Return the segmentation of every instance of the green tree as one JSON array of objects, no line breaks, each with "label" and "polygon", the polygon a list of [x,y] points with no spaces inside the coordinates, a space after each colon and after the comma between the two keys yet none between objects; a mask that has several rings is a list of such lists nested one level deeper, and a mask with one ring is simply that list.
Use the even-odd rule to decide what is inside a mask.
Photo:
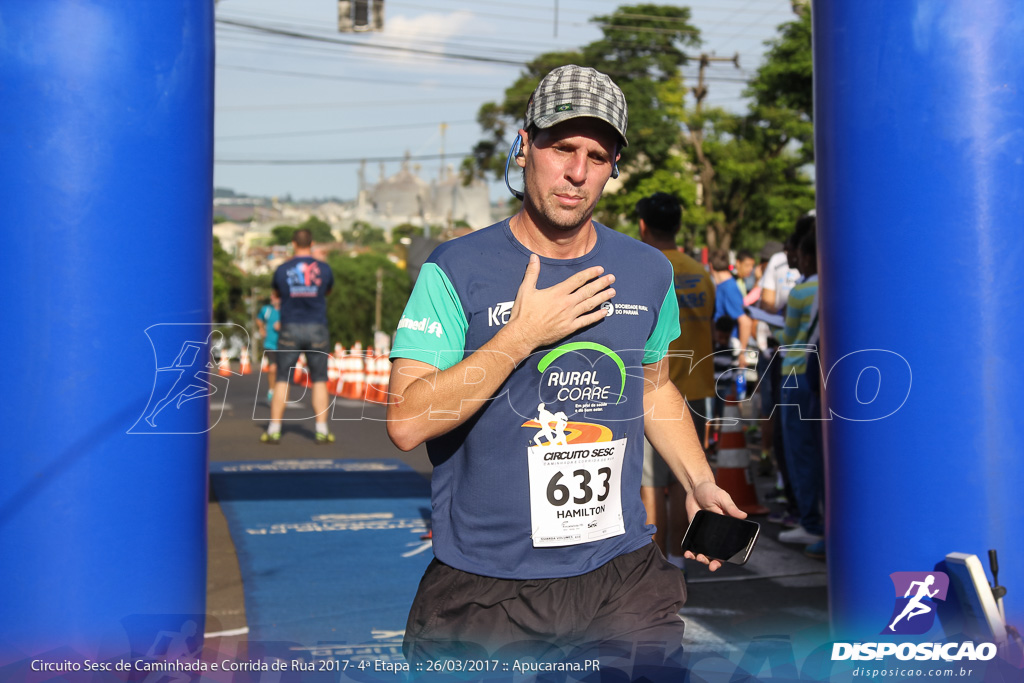
[{"label": "green tree", "polygon": [[377,276],[378,269],[382,269],[382,330],[388,333],[394,332],[411,291],[411,284],[407,273],[399,268],[383,255],[373,253],[361,254],[353,257],[336,253],[330,256],[328,262],[333,271],[335,280],[334,288],[327,299],[329,327],[332,340],[350,348],[357,339],[365,346],[372,342],[375,321]]},{"label": "green tree", "polygon": [[312,216],[297,227],[308,229],[311,231],[313,241],[321,244],[334,243],[336,239],[329,224],[316,216]]},{"label": "green tree", "polygon": [[614,192],[606,191],[598,208],[597,219],[636,236],[635,202],[657,190],[676,194],[687,204],[681,238],[714,246],[758,247],[767,239],[790,231],[794,218],[814,205],[813,185],[806,169],[811,159],[810,17],[805,14],[779,27],[779,35],[769,43],[767,61],[758,71],[746,94],[754,101],[749,113],[736,115],[720,109],[685,106],[686,90],[680,70],[690,59],[684,50],[701,46],[699,31],[690,23],[690,10],[685,7],[645,4],[619,7],[612,15],[595,17],[604,37],[573,52],[545,53],[527,65],[524,72],[505,92],[504,101],[482,105],[477,118],[486,135],[463,166],[463,173],[503,175],[508,142],[520,126],[529,96],[545,73],[567,62],[592,67],[609,74],[622,89],[629,104],[629,144],[620,163],[622,185]]},{"label": "green tree", "polygon": [[747,114],[733,115],[718,109],[693,111],[687,119],[690,147],[694,165],[700,172],[706,240],[709,246],[758,248],[766,239],[779,237],[791,231],[795,218],[814,206],[814,187],[807,169],[813,161],[812,62],[810,13],[806,12],[779,26],[779,34],[769,41],[765,60],[743,94],[753,99]]},{"label": "green tree", "polygon": [[386,248],[388,245],[388,240],[383,229],[372,225],[364,221],[355,221],[351,228],[344,232],[344,240],[349,244],[356,246],[374,248]]},{"label": "green tree", "polygon": [[[391,231],[391,238],[392,244],[396,244],[400,242],[402,238],[410,238],[423,236],[424,230],[422,226],[417,226],[409,223],[405,223],[394,227]],[[439,238],[444,231],[443,226],[431,225],[429,228],[429,236],[434,239]],[[455,222],[455,228],[464,225],[469,226],[464,221],[460,220]]]},{"label": "green tree", "polygon": [[525,71],[506,91],[502,103],[486,103],[478,112],[478,121],[488,136],[474,147],[475,172],[482,175],[489,172],[500,178],[504,172],[506,145],[520,126],[530,96],[542,77],[555,67],[570,63],[592,67],[610,75],[622,89],[629,105],[629,143],[619,164],[624,190],[614,194],[607,193],[599,206],[599,220],[615,225],[621,216],[631,216],[636,201],[631,198],[636,187],[678,154],[684,90],[680,70],[689,60],[684,48],[700,46],[699,30],[690,23],[690,9],[686,7],[640,4],[620,7],[611,15],[594,17],[593,21],[601,26],[604,37],[576,51],[544,53],[525,66]]},{"label": "green tree", "polygon": [[291,244],[292,238],[294,233],[297,228],[295,226],[285,225],[277,225],[271,229],[271,244],[278,245],[286,245]]},{"label": "green tree", "polygon": [[280,245],[290,245],[295,231],[300,228],[310,229],[313,241],[320,244],[332,243],[336,241],[329,224],[316,216],[312,216],[298,226],[284,225],[278,225],[271,229],[271,244]]},{"label": "green tree", "polygon": [[219,240],[214,236],[212,257],[213,265],[213,322],[218,323],[237,323],[245,325],[248,319],[245,303],[245,287],[244,276],[234,263],[231,256],[221,245]]}]

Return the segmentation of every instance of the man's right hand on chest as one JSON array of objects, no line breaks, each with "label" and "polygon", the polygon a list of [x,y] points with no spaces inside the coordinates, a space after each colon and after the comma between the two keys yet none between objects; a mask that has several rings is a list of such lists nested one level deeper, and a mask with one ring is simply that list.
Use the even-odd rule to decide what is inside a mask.
[{"label": "man's right hand on chest", "polygon": [[514,356],[526,357],[535,349],[561,340],[582,328],[600,321],[607,315],[599,306],[615,297],[615,291],[611,286],[615,279],[613,274],[604,274],[603,266],[595,266],[579,272],[548,288],[538,290],[537,285],[541,267],[540,258],[532,253],[523,280],[518,290],[508,323],[502,331],[507,343],[514,347]]}]

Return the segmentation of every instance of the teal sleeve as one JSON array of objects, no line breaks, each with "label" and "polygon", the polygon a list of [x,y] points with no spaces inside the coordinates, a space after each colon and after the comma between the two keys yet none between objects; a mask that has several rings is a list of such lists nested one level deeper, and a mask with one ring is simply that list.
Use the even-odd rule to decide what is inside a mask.
[{"label": "teal sleeve", "polygon": [[444,271],[434,263],[425,263],[421,269],[413,291],[400,320],[390,358],[406,358],[423,362],[443,370],[453,366],[462,360],[465,350],[465,341],[468,324],[458,294]]},{"label": "teal sleeve", "polygon": [[645,345],[645,351],[643,359],[644,364],[659,362],[666,354],[670,343],[680,335],[681,331],[679,320],[679,309],[674,286],[674,282],[670,279],[663,303],[659,310],[657,322],[653,331]]}]

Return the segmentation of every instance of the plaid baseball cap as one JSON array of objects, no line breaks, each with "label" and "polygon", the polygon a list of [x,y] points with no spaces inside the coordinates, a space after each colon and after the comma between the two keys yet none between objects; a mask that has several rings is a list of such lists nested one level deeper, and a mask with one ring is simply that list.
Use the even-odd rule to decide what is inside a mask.
[{"label": "plaid baseball cap", "polygon": [[597,118],[611,125],[620,136],[623,146],[627,146],[626,132],[628,119],[626,100],[621,90],[607,75],[592,68],[573,65],[566,65],[554,69],[543,78],[531,97],[527,109],[525,118],[526,128],[532,124],[542,129],[548,128],[567,120],[580,117]]}]

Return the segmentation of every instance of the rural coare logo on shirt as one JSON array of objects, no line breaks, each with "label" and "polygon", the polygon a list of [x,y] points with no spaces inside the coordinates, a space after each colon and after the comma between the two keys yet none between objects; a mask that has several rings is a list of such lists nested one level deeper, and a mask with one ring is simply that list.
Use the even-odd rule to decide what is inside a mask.
[{"label": "rural coare logo on shirt", "polygon": [[[542,377],[541,395],[551,401],[576,403],[578,411],[581,404],[617,404],[622,400],[626,377],[625,364],[617,354],[607,347],[593,342],[572,342],[558,347],[550,351],[542,357],[537,367]],[[585,370],[563,369],[557,366],[551,372],[547,372],[558,359],[570,353],[577,353],[583,356]],[[615,370],[610,373],[606,363],[600,363],[606,357],[614,363]],[[591,361],[585,351],[598,352],[600,355],[596,361]],[[581,363],[575,362],[569,367],[579,367]]]}]

